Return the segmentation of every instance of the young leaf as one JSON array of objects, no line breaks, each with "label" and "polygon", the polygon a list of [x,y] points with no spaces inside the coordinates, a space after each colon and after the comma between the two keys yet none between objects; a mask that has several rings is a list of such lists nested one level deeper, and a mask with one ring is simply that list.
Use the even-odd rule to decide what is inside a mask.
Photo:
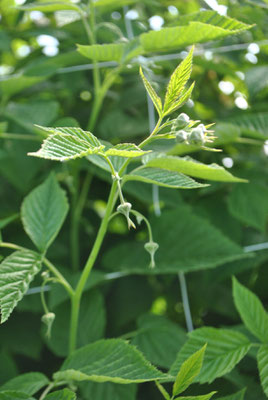
[{"label": "young leaf", "polygon": [[4,323],[9,317],[15,307],[27,291],[30,283],[41,268],[41,256],[31,251],[16,251],[6,258],[0,265],[0,301],[1,323]]},{"label": "young leaf", "polygon": [[179,65],[175,70],[171,76],[167,89],[165,97],[164,108],[164,116],[171,112],[172,108],[182,93],[190,77],[192,68],[192,64],[193,52],[194,48],[192,48],[187,56]]},{"label": "young leaf", "polygon": [[207,343],[206,351],[202,368],[200,373],[195,381],[202,383],[209,383],[231,371],[240,360],[246,355],[250,348],[251,344],[247,337],[240,333],[235,331],[208,327],[204,327],[195,330],[189,334],[189,339],[178,354],[177,358],[169,372],[169,375],[176,376],[183,362],[195,351],[203,345]]},{"label": "young leaf", "polygon": [[176,378],[175,382],[173,386],[173,395],[174,397],[187,389],[193,381],[195,377],[199,374],[203,363],[204,353],[206,348],[206,344],[203,347],[188,358],[182,365]]},{"label": "young leaf", "polygon": [[165,115],[170,114],[170,113],[175,111],[179,108],[183,106],[190,98],[195,85],[195,83],[193,82],[190,87],[183,90],[180,96],[177,101],[174,102],[170,108],[166,111]]},{"label": "young leaf", "polygon": [[216,393],[218,393],[214,391],[212,392],[204,395],[194,396],[178,397],[173,400],[210,400],[212,396]]},{"label": "young leaf", "polygon": [[159,117],[163,116],[162,115],[162,102],[160,98],[155,91],[148,80],[146,78],[143,73],[141,66],[139,71],[145,87],[147,92],[149,95],[158,113]]},{"label": "young leaf", "polygon": [[246,326],[249,330],[251,332],[264,343],[268,343],[268,315],[258,297],[248,289],[241,284],[233,277],[233,294],[235,305],[239,313],[241,318]]},{"label": "young leaf", "polygon": [[183,174],[177,172],[169,171],[165,169],[159,168],[152,168],[147,166],[145,167],[140,167],[134,170],[129,174],[124,176],[124,182],[130,181],[132,180],[155,184],[161,186],[172,188],[191,189],[209,186],[206,184],[202,184],[195,181],[189,177]]},{"label": "young leaf", "polygon": [[68,389],[65,388],[65,389],[57,391],[54,392],[47,395],[44,400],[76,400],[77,398],[76,394],[72,391]]},{"label": "young leaf", "polygon": [[84,56],[88,58],[92,59],[96,61],[113,61],[120,62],[122,58],[127,45],[124,43],[118,43],[114,44],[106,44],[84,45],[78,45],[78,52]]},{"label": "young leaf", "polygon": [[267,397],[268,397],[268,345],[262,345],[259,349],[257,355],[258,366],[260,377],[261,383],[263,390]]},{"label": "young leaf", "polygon": [[234,176],[231,173],[215,163],[207,165],[200,162],[188,156],[183,157],[169,156],[160,157],[152,158],[145,165],[149,167],[163,168],[172,171],[185,174],[193,177],[198,178],[215,181],[228,182],[247,182],[243,179],[241,179]]},{"label": "young leaf", "polygon": [[13,390],[18,390],[23,392],[31,396],[38,392],[41,389],[45,386],[49,384],[49,381],[45,375],[41,373],[37,372],[31,372],[29,373],[25,373],[14,378],[10,380],[0,387],[0,392],[2,391]]},{"label": "young leaf", "polygon": [[49,128],[38,126],[50,134],[47,139],[45,139],[40,149],[36,152],[32,153],[28,153],[28,155],[48,159],[62,161],[84,157],[91,154],[95,154],[101,151],[104,147],[91,132],[84,131],[79,128]]},{"label": "young leaf", "polygon": [[40,251],[45,252],[57,235],[65,219],[68,209],[68,204],[65,192],[60,187],[56,180],[55,176],[52,173],[46,180],[46,181],[32,191],[24,200],[22,204],[21,211],[22,220],[25,230]]},{"label": "young leaf", "polygon": [[159,371],[148,362],[136,348],[119,339],[108,339],[99,341],[81,348],[73,353],[63,364],[61,370],[53,375],[56,380],[68,380],[80,381],[89,380],[97,382],[132,383],[151,381],[166,377],[166,375]]}]

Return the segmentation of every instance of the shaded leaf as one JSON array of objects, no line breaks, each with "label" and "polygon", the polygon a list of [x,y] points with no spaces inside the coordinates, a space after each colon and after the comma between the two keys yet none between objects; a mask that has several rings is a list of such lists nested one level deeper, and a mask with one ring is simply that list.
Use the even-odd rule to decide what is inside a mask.
[{"label": "shaded leaf", "polygon": [[240,283],[233,277],[233,294],[235,305],[239,313],[242,320],[251,333],[252,333],[263,342],[268,342],[268,315],[258,297],[252,292]]},{"label": "shaded leaf", "polygon": [[123,177],[125,182],[133,180],[149,183],[171,188],[192,189],[209,186],[206,184],[202,184],[195,181],[189,177],[181,173],[176,172],[172,171],[168,171],[167,169],[157,168],[150,168],[152,167],[140,167],[132,171],[128,174]]},{"label": "shaded leaf", "polygon": [[236,393],[228,396],[225,396],[218,399],[220,400],[244,400],[245,392],[246,392],[246,388],[243,389]]},{"label": "shaded leaf", "polygon": [[154,364],[166,368],[170,368],[171,364],[174,362],[176,355],[186,340],[186,334],[182,328],[164,317],[151,314],[146,314],[138,318],[138,328],[137,333],[130,343],[134,344],[143,353],[146,358]]},{"label": "shaded leaf", "polygon": [[173,399],[176,400],[210,400],[212,396],[217,392],[214,391],[212,392],[204,395],[196,396],[188,396],[184,397],[184,396]]},{"label": "shaded leaf", "polygon": [[204,218],[196,216],[190,208],[182,204],[175,210],[167,211],[163,211],[161,218],[152,218],[152,230],[154,233],[154,240],[159,244],[159,248],[156,254],[156,267],[152,270],[148,268],[149,262],[148,257],[143,248],[143,244],[131,242],[120,244],[107,251],[103,257],[103,263],[109,269],[125,271],[129,273],[156,274],[176,273],[180,271],[188,272],[208,268],[214,268],[227,262],[251,256],[245,253],[242,248],[230,240]]},{"label": "shaded leaf", "polygon": [[89,380],[97,382],[132,383],[144,382],[159,379],[166,376],[159,371],[148,362],[138,350],[134,347],[119,339],[107,339],[90,344],[74,352],[64,363],[60,371],[54,374],[55,380],[73,380],[78,381]]},{"label": "shaded leaf", "polygon": [[57,235],[64,221],[68,211],[68,204],[65,192],[60,187],[56,180],[55,176],[52,173],[46,180],[46,181],[32,191],[24,200],[22,204],[21,211],[22,220],[25,230],[40,251],[42,252],[46,251]]},{"label": "shaded leaf", "polygon": [[246,355],[250,348],[251,344],[247,337],[238,332],[230,330],[219,329],[208,327],[203,327],[195,330],[189,334],[189,339],[179,353],[176,360],[170,370],[168,374],[175,376],[183,362],[195,351],[205,344],[207,344],[203,365],[201,371],[196,380],[201,383],[212,382],[217,378],[226,374],[231,371],[240,360]]},{"label": "shaded leaf", "polygon": [[0,392],[0,400],[35,400],[31,397],[29,397],[29,395],[20,391],[2,391],[4,392]]},{"label": "shaded leaf", "polygon": [[72,391],[66,388],[65,389],[57,391],[54,392],[47,395],[44,400],[74,400],[77,398],[76,394]]},{"label": "shaded leaf", "polygon": [[0,265],[0,299],[1,321],[2,324],[7,320],[15,307],[27,291],[30,283],[36,274],[40,271],[41,265],[41,257],[37,254],[27,250],[23,251],[16,251],[6,258]]},{"label": "shaded leaf", "polygon": [[137,385],[133,384],[124,385],[120,384],[117,384],[109,382],[102,383],[90,382],[82,382],[78,385],[85,399],[104,400],[104,399],[121,400],[136,400]]}]

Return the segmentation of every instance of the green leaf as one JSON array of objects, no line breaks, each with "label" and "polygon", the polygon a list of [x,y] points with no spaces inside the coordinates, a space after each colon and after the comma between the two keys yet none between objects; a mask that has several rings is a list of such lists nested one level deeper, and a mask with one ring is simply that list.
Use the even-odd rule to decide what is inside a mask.
[{"label": "green leaf", "polygon": [[38,0],[40,1],[20,6],[19,8],[26,11],[35,11],[35,10],[43,12],[51,12],[63,10],[80,10],[78,9],[80,8],[70,1],[66,0],[58,0],[54,1],[46,0]]},{"label": "green leaf", "polygon": [[20,391],[3,391],[5,392],[0,392],[0,400],[35,400],[31,397],[29,397],[29,395]]},{"label": "green leaf", "polygon": [[177,273],[180,271],[188,272],[210,268],[214,268],[227,262],[249,257],[249,254],[244,252],[244,250],[225,236],[204,218],[197,216],[193,213],[192,209],[182,204],[174,210],[163,211],[160,219],[156,217],[152,219],[151,223],[154,234],[154,240],[159,244],[159,248],[156,254],[156,267],[152,270],[148,268],[149,262],[148,256],[145,252],[142,244],[133,242],[119,244],[106,252],[103,256],[103,262],[105,267],[116,271],[121,270],[129,273],[152,274],[160,274]]},{"label": "green leaf", "polygon": [[165,317],[152,314],[145,314],[138,318],[137,323],[138,327],[137,333],[131,342],[134,345],[142,352],[147,359],[155,365],[168,369],[174,361],[177,353],[186,340],[186,335],[184,330],[178,325],[172,322]]},{"label": "green leaf", "polygon": [[213,395],[217,393],[218,392],[214,391],[209,393],[208,394],[196,396],[189,396],[183,397],[185,396],[176,398],[173,400],[210,400]]},{"label": "green leaf", "polygon": [[44,400],[76,400],[77,396],[76,395],[73,391],[70,390],[65,388],[65,389],[57,391],[54,392],[47,395]]},{"label": "green leaf", "polygon": [[259,349],[257,355],[258,366],[260,377],[261,383],[263,390],[267,397],[268,397],[268,345],[262,345]]},{"label": "green leaf", "polygon": [[173,386],[173,396],[176,396],[184,391],[190,386],[194,379],[200,372],[203,362],[204,355],[206,348],[205,344],[203,347],[188,358],[181,366]]},{"label": "green leaf", "polygon": [[117,61],[119,64],[122,59],[125,50],[127,45],[124,43],[118,43],[114,44],[97,44],[89,46],[87,45],[78,45],[78,52],[84,56],[90,59],[92,59],[96,61]]},{"label": "green leaf", "polygon": [[169,372],[170,375],[176,376],[182,363],[195,351],[203,345],[207,343],[207,346],[201,371],[197,378],[194,380],[203,383],[212,383],[215,379],[224,375],[231,371],[240,360],[246,355],[250,348],[251,344],[247,337],[236,331],[204,327],[195,330],[189,334],[189,339],[178,354],[177,358]]},{"label": "green leaf", "polygon": [[13,390],[18,390],[23,392],[31,396],[38,392],[41,389],[45,386],[49,384],[49,381],[45,375],[41,373],[37,372],[29,372],[31,373],[26,373],[18,376],[10,380],[0,387],[0,391]]},{"label": "green leaf", "polygon": [[16,251],[6,258],[0,265],[0,299],[1,321],[2,324],[7,320],[15,307],[27,291],[30,283],[41,268],[41,256],[31,251],[24,251]]},{"label": "green leaf", "polygon": [[248,289],[240,283],[233,277],[233,294],[235,305],[239,313],[241,318],[248,329],[252,333],[263,342],[268,343],[268,315],[258,297]]},{"label": "green leaf", "polygon": [[84,157],[88,155],[100,152],[104,147],[91,132],[84,131],[79,128],[60,128],[62,127],[54,128],[49,128],[38,126],[42,129],[51,134],[43,143],[40,149],[36,152],[32,153],[28,153],[28,155],[48,159],[62,161]]},{"label": "green leaf", "polygon": [[187,56],[179,65],[175,70],[171,76],[167,89],[165,97],[164,108],[164,115],[168,114],[172,111],[172,107],[177,101],[179,97],[183,92],[184,88],[190,77],[192,69],[192,64],[193,52],[194,48],[193,47]]},{"label": "green leaf", "polygon": [[240,32],[251,27],[251,26],[230,18],[219,15],[216,11],[207,11],[189,15],[188,18],[184,15],[179,21],[180,26],[175,27],[163,28],[159,31],[151,31],[140,36],[140,40],[144,50],[149,52],[160,51],[167,51],[173,49],[183,48],[188,45],[193,44],[206,42],[212,40],[217,40]]},{"label": "green leaf", "polygon": [[148,80],[146,78],[143,73],[141,66],[139,71],[144,84],[145,88],[151,99],[157,111],[159,116],[162,116],[162,102],[160,98],[155,91]]},{"label": "green leaf", "polygon": [[172,171],[168,171],[167,169],[157,168],[153,168],[145,166],[146,167],[140,167],[132,171],[128,174],[124,176],[124,182],[131,181],[136,180],[134,181],[139,181],[147,183],[155,184],[161,186],[172,188],[192,189],[209,186],[206,184],[202,184],[195,181],[189,177],[181,173],[176,172]]},{"label": "green leaf", "polygon": [[232,118],[229,119],[229,122],[240,128],[244,136],[245,136],[257,139],[261,139],[266,140],[268,137],[268,112],[256,112],[253,114],[243,114],[238,117]]},{"label": "green leaf", "polygon": [[118,339],[107,339],[90,344],[74,352],[64,363],[60,371],[53,375],[56,380],[68,380],[80,381],[89,380],[97,382],[132,383],[145,382],[163,378],[166,376],[159,371],[148,362],[139,351],[125,341]]},{"label": "green leaf", "polygon": [[166,115],[177,110],[179,108],[183,106],[190,98],[195,85],[194,81],[189,88],[183,90],[180,96],[172,105],[168,110],[165,115]]},{"label": "green leaf", "polygon": [[193,177],[198,178],[215,181],[228,182],[246,182],[246,180],[235,177],[231,173],[215,163],[207,165],[200,162],[188,156],[183,157],[169,156],[163,156],[159,155],[161,156],[150,159],[146,164],[147,167],[163,168],[167,170],[185,174]]},{"label": "green leaf", "polygon": [[227,202],[230,213],[236,218],[243,223],[256,229],[262,232],[265,232],[268,215],[268,189],[267,187],[254,182],[247,185],[237,185],[233,188],[231,193],[228,198]]},{"label": "green leaf", "polygon": [[130,158],[137,157],[141,156],[150,152],[151,151],[146,151],[142,150],[137,146],[135,144],[129,143],[122,143],[112,147],[105,151],[105,155],[110,157],[111,156],[116,156]]},{"label": "green leaf", "polygon": [[244,400],[245,392],[246,392],[246,388],[243,389],[236,393],[228,396],[225,396],[218,399],[220,400]]},{"label": "green leaf", "polygon": [[116,9],[123,6],[135,3],[136,0],[98,0],[93,2],[94,7],[100,8],[102,7],[106,9],[107,8],[116,8]]},{"label": "green leaf", "polygon": [[50,173],[50,176],[39,186],[32,191],[24,200],[22,204],[21,211],[22,220],[25,230],[34,243],[41,252],[45,252],[54,240],[58,233],[64,221],[68,211],[68,204],[65,192],[59,186],[54,175]]}]

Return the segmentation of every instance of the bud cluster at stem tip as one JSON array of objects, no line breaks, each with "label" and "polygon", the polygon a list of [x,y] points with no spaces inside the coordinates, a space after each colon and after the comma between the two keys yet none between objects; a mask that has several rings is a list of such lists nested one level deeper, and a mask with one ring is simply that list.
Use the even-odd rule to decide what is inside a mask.
[{"label": "bud cluster at stem tip", "polygon": [[203,146],[207,142],[211,142],[210,138],[207,135],[210,131],[207,130],[204,124],[199,124],[196,126],[194,126],[195,122],[190,120],[189,116],[185,113],[181,113],[173,122],[171,129],[171,133],[175,135],[177,143],[183,143],[191,145]]}]

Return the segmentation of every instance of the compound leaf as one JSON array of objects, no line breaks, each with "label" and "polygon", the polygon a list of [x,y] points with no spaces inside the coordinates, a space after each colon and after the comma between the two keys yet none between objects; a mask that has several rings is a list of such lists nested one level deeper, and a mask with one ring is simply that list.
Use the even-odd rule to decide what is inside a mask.
[{"label": "compound leaf", "polygon": [[268,315],[258,297],[234,278],[233,279],[233,294],[235,305],[239,313],[241,318],[248,329],[258,338],[263,342],[268,343]]},{"label": "compound leaf", "polygon": [[46,180],[46,181],[32,191],[23,201],[21,211],[22,220],[25,230],[40,251],[45,252],[57,235],[65,219],[68,209],[68,204],[65,192],[60,187],[56,180],[55,176],[52,173]]},{"label": "compound leaf", "polygon": [[22,299],[35,275],[41,270],[41,259],[40,255],[30,251],[16,251],[6,258],[0,265],[0,299],[1,321],[2,324],[7,320],[19,301]]}]

